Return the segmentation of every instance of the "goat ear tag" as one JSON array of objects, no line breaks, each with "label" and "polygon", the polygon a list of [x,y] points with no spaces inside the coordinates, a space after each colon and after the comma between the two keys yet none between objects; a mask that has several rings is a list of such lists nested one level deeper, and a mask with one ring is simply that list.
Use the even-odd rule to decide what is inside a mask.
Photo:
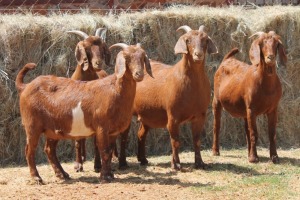
[{"label": "goat ear tag", "polygon": [[179,53],[183,54],[187,54],[188,53],[187,48],[187,46],[185,40],[184,41],[183,37],[180,37],[176,44],[174,50],[176,55],[177,54],[181,54]]}]

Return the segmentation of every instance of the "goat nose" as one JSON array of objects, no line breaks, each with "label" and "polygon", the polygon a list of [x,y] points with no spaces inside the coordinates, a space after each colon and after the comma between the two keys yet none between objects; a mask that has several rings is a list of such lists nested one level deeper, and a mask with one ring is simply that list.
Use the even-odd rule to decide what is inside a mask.
[{"label": "goat nose", "polygon": [[271,60],[272,60],[276,57],[273,55],[268,55],[267,58]]},{"label": "goat nose", "polygon": [[142,76],[143,74],[143,72],[141,72],[137,71],[136,73],[135,71],[135,76],[138,77]]}]

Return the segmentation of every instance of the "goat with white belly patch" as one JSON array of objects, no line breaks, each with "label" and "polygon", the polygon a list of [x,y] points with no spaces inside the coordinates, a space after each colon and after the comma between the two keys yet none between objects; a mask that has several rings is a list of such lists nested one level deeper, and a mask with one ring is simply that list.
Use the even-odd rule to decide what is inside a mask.
[{"label": "goat with white belly patch", "polygon": [[148,73],[152,76],[150,63],[145,52],[139,44],[129,46],[122,43],[118,43],[109,48],[121,47],[123,49],[117,56],[114,74],[110,75],[105,78],[87,82],[77,81],[71,79],[49,75],[47,76],[39,76],[27,84],[23,83],[23,78],[28,71],[36,67],[35,63],[28,63],[19,72],[16,79],[16,86],[19,92],[20,98],[20,111],[27,138],[26,145],[26,158],[30,169],[31,177],[38,182],[43,182],[37,170],[35,160],[35,153],[41,133],[44,133],[46,137],[45,151],[49,161],[53,168],[57,177],[64,179],[68,179],[69,175],[65,172],[60,164],[56,155],[56,148],[57,144],[60,139],[81,139],[95,134],[96,136],[98,149],[100,153],[102,161],[102,166],[100,178],[101,182],[109,182],[113,177],[111,169],[111,159],[116,137],[127,128],[131,120],[133,103],[136,91],[136,82],[142,81],[144,76],[144,64]]}]

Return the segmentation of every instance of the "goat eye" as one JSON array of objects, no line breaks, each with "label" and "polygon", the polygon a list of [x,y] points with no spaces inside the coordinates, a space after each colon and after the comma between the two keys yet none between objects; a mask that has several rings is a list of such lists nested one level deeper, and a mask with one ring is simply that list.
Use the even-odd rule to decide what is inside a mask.
[{"label": "goat eye", "polygon": [[186,41],[187,44],[190,44],[191,42],[188,38]]}]

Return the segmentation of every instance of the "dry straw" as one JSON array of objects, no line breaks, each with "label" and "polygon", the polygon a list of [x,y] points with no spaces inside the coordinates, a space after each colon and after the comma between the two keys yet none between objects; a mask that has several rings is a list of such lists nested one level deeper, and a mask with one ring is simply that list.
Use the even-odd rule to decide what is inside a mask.
[{"label": "dry straw", "polygon": [[[241,7],[218,8],[198,7],[174,7],[161,11],[154,10],[134,13],[109,14],[105,16],[87,13],[73,14],[65,14],[46,16],[36,16],[31,14],[19,15],[0,15],[0,75],[1,79],[0,90],[0,164],[24,162],[24,150],[26,137],[21,122],[18,104],[18,97],[14,85],[14,80],[19,69],[27,62],[35,62],[39,65],[35,70],[28,73],[25,81],[29,81],[42,74],[54,74],[60,76],[69,77],[75,67],[74,51],[76,43],[82,38],[66,33],[66,31],[76,29],[92,34],[99,27],[108,27],[107,41],[109,45],[119,42],[124,42],[130,44],[140,42],[146,50],[150,58],[155,59],[171,64],[177,61],[181,57],[174,55],[173,49],[177,40],[182,33],[176,33],[176,29],[182,25],[188,25],[194,29],[198,29],[201,24],[205,25],[207,31],[218,47],[219,51],[218,55],[207,56],[207,71],[212,85],[213,83],[213,76],[224,55],[233,47],[238,47],[241,52],[236,57],[248,62],[248,52],[251,42],[248,36],[257,31],[267,31],[274,30],[281,36],[288,53],[288,64],[285,69],[278,65],[278,70],[283,86],[284,94],[279,107],[279,120],[277,132],[278,146],[284,148],[299,147],[300,141],[300,61],[299,57],[300,53],[300,8],[275,6],[246,10]],[[221,145],[226,148],[246,146],[244,129],[242,120],[233,118],[225,112],[222,118]],[[152,130],[147,139],[147,150],[149,154],[165,154],[171,151],[168,132],[164,129]],[[59,158],[63,160],[73,160],[74,154],[74,146],[72,141],[60,142],[58,152]],[[206,134],[202,138],[203,148],[211,148],[213,115],[209,107],[206,128]],[[259,145],[268,146],[266,117],[260,116],[257,122],[259,133]],[[182,150],[192,150],[191,133],[188,125],[184,125],[181,129]],[[135,154],[137,146],[136,142],[137,122],[133,119],[128,148],[128,153]],[[43,149],[43,138],[37,153],[38,162],[45,162],[46,158]],[[89,139],[87,148],[91,159],[93,142]],[[113,68],[105,69],[112,74]],[[113,52],[113,59],[117,52]]]}]

